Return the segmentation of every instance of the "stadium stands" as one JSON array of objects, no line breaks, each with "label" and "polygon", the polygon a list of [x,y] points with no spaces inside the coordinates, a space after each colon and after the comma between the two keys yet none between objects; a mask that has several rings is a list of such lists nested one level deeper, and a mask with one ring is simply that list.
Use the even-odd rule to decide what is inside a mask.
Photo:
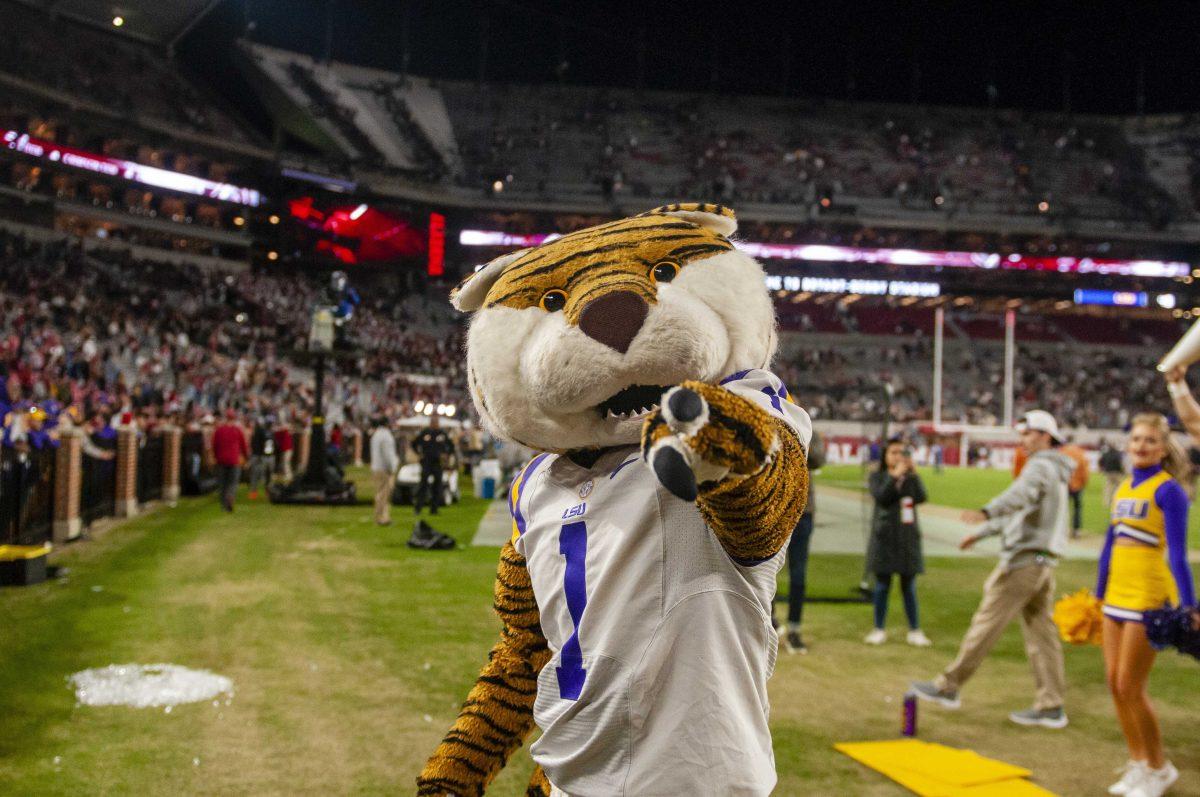
[{"label": "stadium stands", "polygon": [[61,19],[50,25],[45,14],[9,0],[0,3],[5,25],[0,30],[0,82],[49,89],[77,106],[98,106],[128,119],[146,119],[178,129],[210,136],[214,139],[248,144],[253,140],[244,127],[218,108],[216,102],[184,77],[178,68],[151,47]]},{"label": "stadium stands", "polygon": [[[615,198],[701,196],[731,203],[813,207],[836,204],[877,210],[904,208],[1045,218],[1144,221],[1162,226],[1173,216],[1193,217],[1188,205],[1171,200],[1169,190],[1179,188],[1178,157],[1174,174],[1155,157],[1149,171],[1142,149],[1163,140],[1129,134],[1119,119],[1074,120],[1018,113],[835,103],[562,86],[496,85],[457,81],[430,81],[338,63],[320,65],[307,56],[246,42],[252,61],[327,133],[343,156],[378,166],[413,168],[412,159],[381,153],[383,141],[436,157],[444,182],[487,191],[497,182],[511,198],[571,203]],[[380,124],[381,103],[393,122]],[[371,87],[378,97],[374,103],[362,87]]]},{"label": "stadium stands", "polygon": [[[1068,119],[1025,114],[557,86],[494,85],[429,79],[341,64],[243,41],[242,54],[306,117],[322,162],[358,176],[381,174],[464,203],[463,196],[511,199],[513,206],[461,212],[462,225],[521,234],[565,232],[606,220],[605,203],[625,197],[647,206],[663,197],[711,198],[759,209],[742,223],[740,235],[751,241],[1076,256],[1194,259],[1194,247],[1166,236],[1061,234],[1060,229],[1086,219],[1118,232],[1158,220],[1165,207],[1184,222],[1195,218],[1196,127],[1193,120]],[[311,377],[302,363],[311,307],[323,286],[303,273],[313,253],[285,253],[290,272],[246,266],[251,244],[247,208],[5,154],[0,161],[0,208],[23,221],[33,198],[55,208],[36,222],[87,238],[87,246],[0,236],[0,309],[8,329],[3,359],[28,399],[61,394],[92,408],[105,393],[104,405],[206,412],[231,403],[303,414],[311,409]],[[50,33],[43,16],[20,6],[0,37],[0,125],[58,143],[214,181],[280,186],[272,163],[212,146],[212,140],[251,144],[259,138],[185,78],[175,62],[143,45],[67,22]],[[930,418],[932,302],[790,293],[776,300],[784,340],[782,370],[819,417],[867,420],[880,412],[882,380],[893,384],[892,408],[900,419]],[[463,326],[435,285],[428,296],[379,280],[346,333],[356,357],[341,361],[330,378],[336,402],[358,416],[386,408],[405,413],[417,399],[468,407],[461,355]],[[1105,362],[1109,371],[1144,366],[1140,347],[1164,348],[1180,334],[1178,320],[1023,308],[1017,314],[1019,407],[1054,404],[1070,422],[1115,425],[1150,383],[1119,389],[1091,370],[1082,382],[1080,362]],[[994,303],[947,306],[947,418],[990,424],[1000,416],[1002,316]],[[989,297],[1062,288],[1062,275],[1033,273],[998,281],[996,272],[979,269],[936,274],[948,294]],[[919,209],[945,214],[946,224],[880,225],[822,215],[824,202],[876,210]],[[1078,285],[1147,290],[1137,279],[1083,275]],[[501,253],[450,248],[452,272]],[[888,279],[930,279],[935,272],[879,266]],[[977,212],[1002,220],[986,229],[948,222]],[[830,275],[832,264],[790,264],[797,274]],[[147,245],[197,257],[168,263]],[[178,129],[179,140],[160,132],[162,124]],[[113,240],[136,245],[109,252]]]},{"label": "stadium stands", "polygon": [[[233,274],[134,259],[124,255],[82,251],[73,243],[34,244],[18,236],[0,234],[0,316],[7,331],[0,356],[8,373],[7,405],[23,399],[77,404],[85,417],[98,410],[203,415],[228,405],[299,416],[312,411],[311,376],[291,359],[293,351],[306,348],[310,310],[317,295],[316,283],[249,273]],[[360,355],[328,380],[338,408],[329,415],[363,418],[383,408],[406,413],[417,399],[462,402],[458,330],[447,307],[412,296],[404,298],[378,291],[361,312],[350,338]]]}]

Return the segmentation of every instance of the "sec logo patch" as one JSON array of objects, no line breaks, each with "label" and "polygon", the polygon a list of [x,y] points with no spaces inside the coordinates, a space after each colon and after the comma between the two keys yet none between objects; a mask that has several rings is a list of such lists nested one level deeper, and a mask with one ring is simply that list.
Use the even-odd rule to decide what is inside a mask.
[{"label": "sec logo patch", "polygon": [[593,490],[594,483],[591,479],[581,485],[578,492],[580,498],[587,498]]}]

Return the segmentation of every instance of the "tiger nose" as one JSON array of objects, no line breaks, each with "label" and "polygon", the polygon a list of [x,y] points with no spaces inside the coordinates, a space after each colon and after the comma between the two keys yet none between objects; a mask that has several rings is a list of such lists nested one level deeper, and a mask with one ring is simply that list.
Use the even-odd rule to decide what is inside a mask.
[{"label": "tiger nose", "polygon": [[587,303],[580,314],[578,325],[583,332],[591,338],[624,354],[642,326],[648,313],[648,305],[642,297],[630,291],[619,291],[606,294]]}]

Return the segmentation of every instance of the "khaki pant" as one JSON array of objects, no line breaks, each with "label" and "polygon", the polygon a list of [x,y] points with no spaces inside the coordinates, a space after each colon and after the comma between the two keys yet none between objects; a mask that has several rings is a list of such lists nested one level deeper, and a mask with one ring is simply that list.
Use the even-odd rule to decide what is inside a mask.
[{"label": "khaki pant", "polygon": [[391,497],[393,486],[393,474],[389,472],[373,471],[372,475],[375,483],[374,518],[376,523],[390,523],[390,515]]},{"label": "khaki pant", "polygon": [[1104,494],[1104,501],[1105,513],[1106,519],[1111,510],[1113,497],[1117,489],[1123,481],[1126,476],[1122,473],[1105,473]]},{"label": "khaki pant", "polygon": [[957,692],[975,672],[1015,616],[1020,616],[1027,655],[1032,669],[1037,689],[1034,707],[1039,710],[1062,707],[1065,688],[1064,662],[1058,631],[1051,617],[1055,586],[1054,567],[1035,564],[1008,571],[997,565],[985,583],[983,599],[973,617],[956,659],[934,682],[939,690]]}]

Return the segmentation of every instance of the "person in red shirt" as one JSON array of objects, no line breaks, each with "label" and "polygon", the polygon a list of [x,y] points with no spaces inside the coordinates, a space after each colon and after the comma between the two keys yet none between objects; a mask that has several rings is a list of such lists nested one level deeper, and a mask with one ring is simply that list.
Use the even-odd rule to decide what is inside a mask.
[{"label": "person in red shirt", "polygon": [[226,420],[217,427],[213,435],[212,446],[219,472],[220,486],[220,499],[223,510],[233,512],[241,468],[249,456],[249,448],[244,429],[237,422],[237,412],[230,408],[226,413]]},{"label": "person in red shirt", "polygon": [[291,481],[292,475],[293,437],[286,421],[281,419],[273,434],[277,459],[277,473],[281,474],[285,481]]}]

